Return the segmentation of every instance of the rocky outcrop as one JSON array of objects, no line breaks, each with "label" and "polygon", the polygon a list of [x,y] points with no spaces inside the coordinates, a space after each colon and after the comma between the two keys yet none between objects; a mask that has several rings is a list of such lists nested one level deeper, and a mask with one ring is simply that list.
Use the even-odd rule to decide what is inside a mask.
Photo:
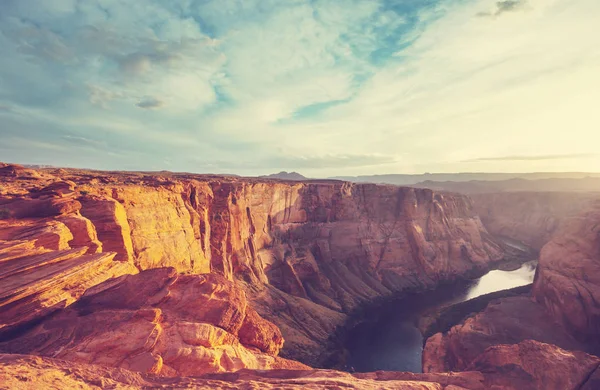
[{"label": "rocky outcrop", "polygon": [[554,344],[571,351],[581,350],[596,354],[600,354],[600,304],[600,212],[596,209],[575,217],[569,217],[561,222],[561,227],[552,240],[543,247],[531,295],[497,299],[488,304],[484,310],[469,317],[446,332],[436,334],[427,340],[423,356],[423,369],[428,372],[436,372],[467,369],[473,360],[487,348],[498,344],[515,344],[527,339],[531,339]]},{"label": "rocky outcrop", "polygon": [[99,364],[167,376],[199,375],[212,372],[233,371],[245,368],[263,369],[283,367],[308,368],[300,363],[286,361],[276,356],[284,343],[279,329],[262,318],[248,306],[245,293],[231,282],[216,274],[194,275],[178,275],[174,268],[160,268],[109,280],[91,288],[76,302],[22,336],[0,344],[0,349],[6,352],[34,354],[56,357],[75,362]]},{"label": "rocky outcrop", "polygon": [[600,361],[598,357],[579,352],[570,352],[551,345],[528,340],[515,345],[500,345],[489,348],[469,365],[468,370],[483,372],[485,376],[485,385],[487,389],[521,389],[552,390],[583,389],[593,386],[599,371]]},{"label": "rocky outcrop", "polygon": [[571,220],[566,224],[561,232],[541,250],[540,261],[533,289],[533,296],[552,314],[553,318],[562,324],[577,337],[587,343],[593,343],[600,353],[600,210],[594,210]]},{"label": "rocky outcrop", "polygon": [[41,319],[53,312],[74,302],[89,288],[110,278],[138,271],[131,264],[112,261],[116,253],[94,253],[99,248],[92,246],[84,246],[83,241],[78,241],[81,245],[76,248],[71,248],[68,243],[76,239],[64,223],[55,220],[45,221],[20,220],[22,221],[0,221],[0,339],[11,337],[16,332],[24,332],[31,323]]},{"label": "rocky outcrop", "polygon": [[502,192],[498,193],[475,194],[470,195],[473,200],[475,209],[488,231],[495,235],[505,236],[524,243],[538,250],[542,248],[561,228],[570,219],[576,217],[582,213],[591,209],[600,201],[600,193],[546,192]]},{"label": "rocky outcrop", "polygon": [[484,390],[488,389],[509,390],[591,390],[598,383],[600,359],[580,353],[571,353],[550,345],[533,342],[525,342],[514,346],[500,346],[489,349],[476,360],[471,368],[476,371],[455,373],[421,374],[394,372],[381,372],[362,374],[352,374],[327,370],[241,370],[235,373],[208,374],[203,376],[185,377],[161,377],[134,372],[124,369],[106,367],[24,355],[0,355],[0,382],[12,389],[30,389],[34,388],[55,389],[75,388],[82,389],[115,388],[128,388],[132,389],[151,388],[238,389],[242,388],[279,389],[313,389],[334,388],[357,389],[432,390]]},{"label": "rocky outcrop", "polygon": [[315,363],[316,350],[324,348],[324,342],[355,308],[378,298],[404,291],[430,288],[443,280],[453,280],[486,268],[503,257],[503,252],[483,227],[468,198],[460,195],[441,194],[428,190],[332,181],[294,182],[163,173],[159,174],[89,172],[73,170],[44,170],[34,182],[17,176],[4,177],[6,192],[0,196],[0,207],[7,210],[11,224],[27,223],[65,232],[53,235],[63,241],[45,240],[53,249],[87,248],[86,254],[115,252],[114,259],[138,270],[172,267],[182,274],[218,273],[229,280],[241,280],[258,313],[276,324],[288,341],[283,355]]},{"label": "rocky outcrop", "polygon": [[102,246],[105,251],[111,251],[116,253],[115,260],[133,263],[133,245],[131,239],[131,231],[124,208],[120,203],[113,199],[108,197],[91,197],[85,196],[81,198],[83,206],[81,212],[82,215],[92,222]]},{"label": "rocky outcrop", "polygon": [[423,353],[423,372],[463,371],[467,369],[477,357],[489,348],[498,345],[506,345],[517,344],[526,340],[533,340],[556,345],[567,350],[586,350],[586,345],[577,341],[550,316],[541,305],[536,304],[528,295],[497,299],[490,302],[484,310],[469,317],[445,333],[438,333],[427,339]]}]

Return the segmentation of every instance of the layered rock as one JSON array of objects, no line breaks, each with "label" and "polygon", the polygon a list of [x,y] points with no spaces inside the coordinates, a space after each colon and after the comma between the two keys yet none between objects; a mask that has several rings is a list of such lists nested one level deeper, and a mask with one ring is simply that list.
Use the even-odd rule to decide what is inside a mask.
[{"label": "layered rock", "polygon": [[87,254],[115,252],[114,260],[142,270],[171,266],[183,274],[217,273],[230,280],[243,281],[257,311],[280,327],[287,340],[286,355],[314,363],[315,350],[323,348],[324,342],[346,318],[344,314],[375,299],[409,289],[416,290],[429,288],[444,280],[452,280],[485,268],[503,257],[503,250],[491,239],[475,213],[469,199],[460,195],[437,194],[429,190],[328,181],[290,182],[177,174],[106,173],[69,170],[45,170],[34,183],[13,175],[5,177],[7,192],[0,197],[0,206],[8,210],[11,218],[34,220],[38,225],[42,216],[45,222],[70,232],[56,247],[87,248]]},{"label": "layered rock", "polygon": [[423,370],[430,372],[467,369],[473,360],[488,347],[501,344],[515,344],[523,340],[531,339],[554,344],[568,350],[581,350],[596,354],[600,353],[600,243],[600,211],[593,210],[576,217],[569,217],[561,222],[561,227],[552,240],[543,247],[531,295],[497,299],[488,304],[484,310],[469,317],[445,333],[438,333],[427,340],[423,357]]},{"label": "layered rock", "polygon": [[567,221],[594,207],[600,199],[600,194],[596,193],[538,192],[501,192],[497,193],[476,194],[470,195],[473,200],[475,209],[489,232],[495,235],[505,236],[524,243],[538,250],[542,248],[561,228]]},{"label": "layered rock", "polygon": [[526,340],[533,340],[556,345],[567,350],[586,350],[586,345],[579,342],[557,323],[553,319],[545,310],[528,296],[518,296],[516,297],[502,298],[491,301],[484,310],[469,317],[445,333],[438,333],[427,339],[423,353],[423,372],[463,371],[467,369],[477,357],[492,346],[517,344]]},{"label": "layered rock", "polygon": [[499,346],[490,349],[476,359],[471,368],[475,371],[456,373],[420,374],[393,372],[382,372],[353,375],[337,371],[323,370],[273,370],[267,371],[241,370],[235,373],[212,374],[190,377],[160,377],[142,374],[123,369],[69,362],[57,359],[35,357],[23,355],[0,355],[0,382],[12,389],[29,389],[33,388],[56,389],[74,388],[83,389],[114,388],[163,388],[226,389],[254,388],[267,389],[314,389],[333,388],[356,389],[431,390],[484,390],[488,389],[509,390],[589,390],[596,389],[600,376],[599,359],[580,353],[571,353],[550,345],[533,342],[526,342],[513,346]]},{"label": "layered rock", "polygon": [[[0,339],[11,337],[16,332],[22,332],[33,322],[41,319],[53,312],[74,302],[89,288],[108,279],[125,274],[138,272],[131,264],[112,261],[116,253],[95,253],[100,248],[90,241],[90,246],[84,245],[85,241],[82,234],[77,233],[81,241],[76,240],[66,224],[53,220],[21,220],[19,221],[0,221]],[[74,241],[79,242],[78,248],[70,248],[69,243]]]},{"label": "layered rock", "polygon": [[533,289],[533,296],[552,314],[553,318],[562,324],[580,339],[588,343],[593,343],[600,353],[600,210],[594,210],[571,220],[566,224],[561,232],[541,250],[540,261]]},{"label": "layered rock", "polygon": [[600,372],[600,361],[598,357],[579,352],[570,352],[551,345],[528,340],[515,345],[500,345],[489,348],[484,353],[474,360],[467,369],[482,372],[485,376],[485,384],[487,389],[531,389],[542,390],[591,389],[597,381],[597,377]]},{"label": "layered rock", "polygon": [[245,293],[231,282],[216,274],[194,275],[178,275],[174,268],[160,268],[109,280],[91,288],[76,302],[22,336],[0,344],[0,349],[6,352],[36,354],[60,358],[75,362],[99,364],[168,376],[198,375],[211,372],[233,371],[245,368],[261,369],[287,367],[307,368],[301,364],[276,357],[283,344],[283,339],[278,328],[262,318],[248,306]]}]

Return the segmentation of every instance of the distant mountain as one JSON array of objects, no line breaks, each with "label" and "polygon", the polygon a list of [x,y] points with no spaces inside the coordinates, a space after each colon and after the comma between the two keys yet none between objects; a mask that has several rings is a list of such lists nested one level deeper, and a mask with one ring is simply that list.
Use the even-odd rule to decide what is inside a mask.
[{"label": "distant mountain", "polygon": [[414,174],[390,174],[378,175],[356,176],[349,176],[331,177],[334,179],[362,183],[392,184],[408,186],[425,182],[461,182],[480,181],[484,182],[497,181],[505,181],[513,179],[538,180],[549,179],[581,179],[589,177],[600,178],[600,173],[570,172],[559,173],[545,172],[539,173],[436,173]]},{"label": "distant mountain", "polygon": [[283,180],[302,181],[307,179],[306,177],[296,172],[290,172],[282,171],[280,172],[275,174],[260,176],[262,178],[276,179]]},{"label": "distant mountain", "polygon": [[600,192],[600,177],[587,177],[583,178],[554,178],[533,180],[529,180],[520,178],[500,181],[485,181],[477,180],[465,182],[451,181],[440,182],[432,181],[426,181],[412,185],[412,187],[427,188],[438,190],[468,194],[527,191],[532,192]]},{"label": "distant mountain", "polygon": [[48,165],[30,164],[24,164],[22,165],[26,168],[33,169],[41,169],[56,168],[56,167],[52,165]]}]

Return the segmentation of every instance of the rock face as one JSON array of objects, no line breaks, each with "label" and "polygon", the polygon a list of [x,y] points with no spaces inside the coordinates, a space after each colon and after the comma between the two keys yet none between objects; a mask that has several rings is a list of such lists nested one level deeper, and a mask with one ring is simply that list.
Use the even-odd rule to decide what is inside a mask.
[{"label": "rock face", "polygon": [[427,339],[423,354],[423,372],[463,371],[467,369],[475,359],[487,349],[496,345],[511,344],[517,344],[525,340],[535,340],[546,343],[553,344],[568,350],[585,350],[586,346],[576,340],[547,313],[542,306],[537,304],[528,295],[492,300],[484,310],[468,318],[444,334],[439,333]]},{"label": "rock face", "polygon": [[0,196],[0,209],[5,211],[10,225],[28,224],[39,230],[31,233],[11,228],[10,238],[44,240],[47,249],[85,248],[87,254],[114,254],[114,263],[129,266],[128,273],[171,266],[183,274],[217,273],[229,280],[242,281],[258,313],[278,325],[287,341],[283,355],[314,363],[315,352],[345,319],[345,315],[361,304],[407,289],[423,289],[435,286],[439,281],[460,278],[476,270],[482,270],[503,257],[503,252],[483,227],[468,198],[460,195],[439,194],[428,190],[332,181],[296,182],[173,174],[110,173],[49,169],[30,180],[17,175],[3,177],[4,191]]},{"label": "rock face", "polygon": [[594,343],[600,352],[600,343],[599,339],[600,331],[600,210],[594,210],[569,221],[558,235],[541,250],[540,262],[533,288],[533,295],[552,315],[559,322],[580,339],[588,343]]},{"label": "rock face", "polygon": [[495,235],[502,235],[524,243],[539,250],[556,234],[567,221],[591,209],[600,199],[600,194],[596,193],[526,192],[506,192],[500,193],[471,194],[475,209],[489,232]]},{"label": "rock face", "polygon": [[600,354],[600,263],[600,212],[596,209],[582,214],[578,217],[569,217],[561,222],[561,227],[552,240],[543,247],[532,291],[532,297],[526,296],[503,298],[490,302],[484,310],[468,318],[445,333],[438,333],[427,340],[423,356],[423,367],[426,372],[436,372],[467,369],[476,357],[489,347],[501,344],[515,344],[528,339],[551,343],[572,351],[580,350]]},{"label": "rock face", "polygon": [[[29,323],[40,319],[56,310],[74,302],[89,288],[110,278],[138,271],[131,264],[112,261],[116,253],[95,253],[99,248],[95,242],[89,240],[89,246],[85,246],[83,235],[78,231],[79,242],[73,235],[66,224],[54,220],[40,221],[20,220],[22,221],[0,221],[0,339],[10,337],[11,332],[26,329]],[[74,241],[80,244],[78,248],[70,248],[68,243]]]},{"label": "rock face", "polygon": [[548,390],[579,389],[593,386],[593,377],[599,374],[600,358],[580,352],[569,352],[552,345],[537,342],[529,340],[515,345],[500,345],[489,348],[470,365],[467,369],[484,372],[486,388],[497,389],[525,389]]},{"label": "rock face", "polygon": [[[567,206],[561,195],[552,195],[538,205],[518,200],[503,213],[491,206],[485,215],[494,233],[508,235],[537,246],[560,229],[563,233],[543,248],[533,296],[514,296],[493,301],[481,312],[427,341],[424,356],[425,374],[385,373],[352,374],[312,369],[303,364],[278,357],[278,353],[313,363],[327,346],[325,341],[357,306],[397,292],[424,289],[480,271],[503,258],[504,253],[484,227],[468,197],[418,189],[332,181],[294,182],[176,174],[110,173],[50,169],[39,172],[12,165],[0,165],[0,352],[45,356],[0,355],[0,381],[12,388],[91,387],[287,388],[446,389],[592,389],[600,382],[599,359],[574,350],[589,349],[598,334],[599,213],[590,213],[576,220],[571,213],[592,203],[591,196]],[[485,210],[485,200],[478,199],[476,208]]]},{"label": "rock face", "polygon": [[233,371],[243,368],[262,369],[284,367],[307,368],[299,363],[286,361],[276,357],[284,342],[279,329],[262,318],[248,306],[244,292],[218,274],[178,275],[173,268],[160,268],[109,280],[91,288],[75,303],[35,328],[24,336],[2,343],[0,347],[3,351],[51,356],[75,362],[100,364],[143,372],[172,376],[198,375],[212,372]]},{"label": "rock face", "polygon": [[47,389],[154,388],[232,389],[249,388],[272,389],[318,389],[331,388],[360,389],[429,390],[525,390],[590,390],[595,389],[600,372],[600,359],[581,353],[571,353],[550,345],[529,341],[513,346],[501,346],[490,348],[475,361],[471,368],[481,370],[456,373],[420,374],[393,372],[381,372],[353,375],[337,371],[321,370],[275,370],[265,371],[241,370],[235,373],[212,374],[190,377],[160,377],[138,373],[123,369],[69,362],[61,360],[20,355],[0,355],[0,383],[12,389],[23,389],[42,388]]}]

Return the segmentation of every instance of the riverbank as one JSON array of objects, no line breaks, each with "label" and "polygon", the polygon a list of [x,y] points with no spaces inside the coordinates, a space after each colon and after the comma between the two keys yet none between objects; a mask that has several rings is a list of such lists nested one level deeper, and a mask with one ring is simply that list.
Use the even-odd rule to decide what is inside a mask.
[{"label": "riverbank", "polygon": [[[355,310],[343,327],[339,327],[329,341],[328,354],[322,357],[323,367],[358,372],[382,370],[420,372],[422,348],[427,335],[434,329],[450,326],[454,320],[459,321],[478,308],[483,308],[490,300],[507,295],[526,293],[528,287],[518,287],[512,292],[500,291],[477,298],[471,304],[461,305],[458,309],[452,310],[453,305],[468,303],[469,292],[478,287],[478,282],[492,272],[503,275],[512,273],[516,271],[501,271],[506,268],[513,269],[517,261],[521,268],[527,268],[523,265],[532,261],[523,258],[513,259],[495,264],[487,270],[476,270],[470,275],[458,280],[441,282],[435,289],[412,292],[404,292],[393,297],[383,298]],[[530,269],[532,281],[535,267]],[[504,290],[501,285],[497,290]]]}]

